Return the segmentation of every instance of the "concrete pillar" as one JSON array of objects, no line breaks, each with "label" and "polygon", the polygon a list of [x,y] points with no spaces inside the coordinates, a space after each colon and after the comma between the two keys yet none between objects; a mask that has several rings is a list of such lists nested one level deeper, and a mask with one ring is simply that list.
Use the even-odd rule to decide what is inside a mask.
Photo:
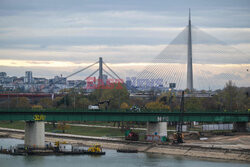
[{"label": "concrete pillar", "polygon": [[247,131],[250,132],[250,122],[248,122],[247,125]]},{"label": "concrete pillar", "polygon": [[147,135],[154,135],[156,134],[160,136],[167,136],[167,122],[148,122],[147,125]]},{"label": "concrete pillar", "polygon": [[246,132],[247,130],[247,122],[237,122],[233,123],[233,125],[234,131],[239,132]]},{"label": "concrete pillar", "polygon": [[40,121],[27,121],[25,125],[25,138],[24,136],[25,145],[29,146],[34,147],[40,148],[45,147],[45,129],[44,122]]}]

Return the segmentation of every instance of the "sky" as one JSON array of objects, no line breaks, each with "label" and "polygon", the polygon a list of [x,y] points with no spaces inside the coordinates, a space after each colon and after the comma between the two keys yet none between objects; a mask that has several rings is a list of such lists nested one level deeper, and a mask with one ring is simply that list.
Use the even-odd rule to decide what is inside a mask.
[{"label": "sky", "polygon": [[[176,0],[92,0],[8,0],[0,0],[0,71],[5,71],[8,75],[23,76],[25,72],[29,70],[33,71],[33,76],[51,78],[56,75],[67,75],[97,61],[99,57],[103,57],[103,60],[113,68],[123,78],[134,75],[142,70],[180,33],[184,30],[188,23],[188,11],[191,7],[192,17],[192,24],[200,29],[242,52],[245,56],[243,61],[238,63],[250,64],[250,1],[248,0]],[[234,64],[239,57],[236,56],[226,63],[230,63]],[[92,72],[90,70],[83,74],[79,74],[78,77],[85,76]],[[249,78],[242,78],[246,80]]]}]

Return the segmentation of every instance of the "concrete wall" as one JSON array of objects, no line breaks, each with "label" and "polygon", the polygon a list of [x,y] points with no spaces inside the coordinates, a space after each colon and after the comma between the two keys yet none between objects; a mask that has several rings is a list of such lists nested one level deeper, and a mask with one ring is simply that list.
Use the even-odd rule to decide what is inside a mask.
[{"label": "concrete wall", "polygon": [[45,129],[44,122],[41,121],[37,122],[39,121],[33,122],[35,121],[28,121],[30,122],[26,122],[25,129],[25,138],[24,136],[25,145],[27,145],[33,147],[45,147]]},{"label": "concrete wall", "polygon": [[157,135],[162,136],[167,136],[167,122],[156,122],[158,123],[152,122],[148,122],[147,125],[147,135],[155,135],[157,132]]}]

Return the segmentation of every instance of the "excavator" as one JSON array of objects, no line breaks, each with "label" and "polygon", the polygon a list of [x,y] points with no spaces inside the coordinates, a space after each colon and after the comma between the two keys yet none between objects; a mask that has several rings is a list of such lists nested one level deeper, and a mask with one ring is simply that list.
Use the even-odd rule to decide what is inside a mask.
[{"label": "excavator", "polygon": [[125,133],[125,140],[138,141],[139,139],[139,135],[131,130],[129,128]]},{"label": "excavator", "polygon": [[183,142],[184,137],[183,133],[179,132],[175,132],[173,135],[173,143],[178,144],[179,143],[183,143],[184,141]]}]

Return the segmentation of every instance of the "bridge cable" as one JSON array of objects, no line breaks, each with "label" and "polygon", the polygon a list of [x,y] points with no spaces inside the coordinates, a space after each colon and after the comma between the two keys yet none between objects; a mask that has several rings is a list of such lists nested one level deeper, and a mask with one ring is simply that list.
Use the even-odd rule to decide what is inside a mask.
[{"label": "bridge cable", "polygon": [[[63,78],[66,78],[66,79],[79,73],[93,66],[98,63],[98,61],[84,68],[69,75]],[[57,83],[63,80],[64,79],[62,78],[58,80],[54,83],[49,84],[41,89],[40,90],[40,91],[46,88],[48,88]]]},{"label": "bridge cable", "polygon": [[99,62],[99,61],[96,62],[82,69],[67,76],[64,78],[68,78],[72,76],[85,70],[93,66]]},{"label": "bridge cable", "polygon": [[[93,66],[98,63],[98,61],[84,68],[69,75],[65,77],[66,79],[79,73]],[[55,82],[57,83],[52,83],[54,84],[59,83],[57,82],[64,80],[62,79],[59,80]]]},{"label": "bridge cable", "polygon": [[104,61],[103,63],[115,76],[120,80],[122,79],[108,66]]},{"label": "bridge cable", "polygon": [[82,82],[86,80],[92,76],[100,70],[98,69],[92,73],[82,81],[75,86],[73,88],[77,87],[82,84]]},{"label": "bridge cable", "polygon": [[104,69],[102,70],[109,76],[114,79],[115,79],[115,77],[109,73],[109,72]]}]

